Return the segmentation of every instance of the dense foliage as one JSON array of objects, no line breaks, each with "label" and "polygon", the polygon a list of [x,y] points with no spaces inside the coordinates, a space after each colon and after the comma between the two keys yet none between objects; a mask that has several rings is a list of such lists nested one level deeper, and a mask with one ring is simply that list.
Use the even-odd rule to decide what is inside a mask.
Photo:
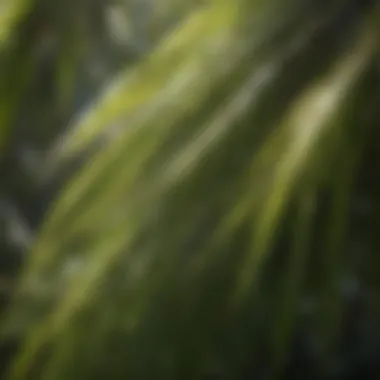
[{"label": "dense foliage", "polygon": [[378,1],[350,0],[75,0],[0,0],[0,334],[1,378],[12,380],[183,379],[371,379],[379,376],[380,332],[380,149],[379,115],[380,87],[380,5]]}]

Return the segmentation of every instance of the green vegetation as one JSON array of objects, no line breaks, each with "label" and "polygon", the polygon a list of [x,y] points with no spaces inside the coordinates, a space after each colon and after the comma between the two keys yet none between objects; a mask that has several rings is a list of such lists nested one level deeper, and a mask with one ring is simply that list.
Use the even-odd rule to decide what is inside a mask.
[{"label": "green vegetation", "polygon": [[380,217],[380,133],[378,129],[380,93],[380,5],[377,1],[331,0],[233,0],[179,1],[119,0],[110,1],[0,0],[0,270],[1,314],[0,334],[1,378],[10,380],[233,379],[333,379],[374,378],[379,374],[380,334],[380,263],[378,258]]}]

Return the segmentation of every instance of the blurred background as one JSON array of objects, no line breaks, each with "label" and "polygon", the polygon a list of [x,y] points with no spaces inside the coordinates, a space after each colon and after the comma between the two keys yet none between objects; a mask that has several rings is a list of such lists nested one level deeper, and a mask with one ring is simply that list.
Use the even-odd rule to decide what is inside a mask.
[{"label": "blurred background", "polygon": [[65,0],[0,0],[0,379],[208,379],[376,379],[380,374],[380,148],[379,115],[380,87],[380,7],[378,1],[254,0]]}]

